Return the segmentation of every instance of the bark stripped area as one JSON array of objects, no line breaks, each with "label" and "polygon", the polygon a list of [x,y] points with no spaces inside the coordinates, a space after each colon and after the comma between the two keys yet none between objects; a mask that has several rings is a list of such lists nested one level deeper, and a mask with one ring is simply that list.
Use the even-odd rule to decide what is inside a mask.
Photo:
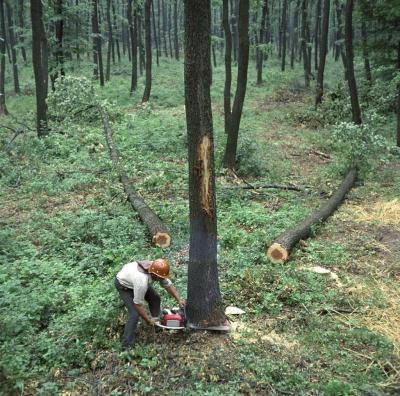
[{"label": "bark stripped area", "polygon": [[211,153],[212,145],[210,137],[208,135],[204,135],[199,146],[198,153],[198,158],[200,165],[200,170],[199,174],[200,178],[200,202],[202,208],[208,216],[212,215],[213,207],[212,209],[211,182]]}]

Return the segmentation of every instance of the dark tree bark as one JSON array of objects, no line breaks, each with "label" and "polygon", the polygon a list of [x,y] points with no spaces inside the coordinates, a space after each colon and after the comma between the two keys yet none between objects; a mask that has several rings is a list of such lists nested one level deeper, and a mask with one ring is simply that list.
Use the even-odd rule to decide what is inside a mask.
[{"label": "dark tree bark", "polygon": [[[266,31],[265,25],[266,23],[266,17],[269,12],[268,7],[268,0],[264,0],[262,10],[260,27],[259,34],[258,43],[259,45],[263,45],[265,41]],[[257,79],[257,85],[261,85],[263,81],[262,75],[263,69],[263,64],[264,58],[265,56],[263,51],[260,51],[257,47],[256,53],[256,57]]]},{"label": "dark tree bark", "polygon": [[313,226],[323,222],[333,213],[342,202],[347,194],[353,186],[357,177],[357,169],[351,169],[346,176],[339,188],[325,204],[320,207],[320,209],[313,213],[300,223],[294,227],[281,234],[272,244],[267,251],[267,255],[273,263],[281,263],[287,261],[290,253],[294,246],[302,239],[309,237]]},{"label": "dark tree bark", "polygon": [[[119,38],[120,32],[118,28],[115,5],[116,4],[112,3],[113,17],[113,21],[115,33],[115,47],[117,55],[118,61],[119,62],[121,61],[120,48],[119,42]],[[113,62],[115,62],[114,57],[114,53],[113,56]]]},{"label": "dark tree bark", "polygon": [[210,96],[211,74],[210,43],[211,15],[210,0],[199,1],[195,0],[185,0],[185,96],[188,142],[189,174],[190,242],[188,276],[188,288],[186,312],[189,325],[204,328],[225,323],[225,317],[222,311],[222,302],[218,278],[217,255],[217,228],[215,186],[213,134],[211,100]]},{"label": "dark tree bark", "polygon": [[223,162],[224,168],[234,168],[235,166],[239,128],[246,91],[247,83],[247,76],[249,56],[249,36],[248,32],[249,22],[249,0],[240,0],[239,5],[239,47],[237,85],[230,121],[229,129]]},{"label": "dark tree bark", "polygon": [[8,111],[6,106],[5,95],[5,71],[6,49],[6,30],[4,12],[4,0],[0,0],[0,36],[1,34],[0,43],[0,57],[1,55],[0,64],[0,116],[8,115]]},{"label": "dark tree bark", "polygon": [[43,13],[41,0],[31,0],[31,12],[32,34],[32,60],[35,78],[37,115],[36,120],[38,137],[42,137],[48,134],[47,119],[47,106],[46,102],[48,81],[48,54],[47,41],[43,23]]},{"label": "dark tree bark", "polygon": [[231,23],[232,41],[233,57],[233,61],[236,62],[237,61],[238,43],[238,35],[237,16],[238,4],[239,0],[230,0],[231,20],[230,18]]},{"label": "dark tree bark", "polygon": [[[56,46],[56,60],[57,68],[62,76],[65,76],[64,65],[63,39],[64,29],[63,3],[62,0],[57,0],[56,5],[56,15],[58,16],[57,20],[55,24]],[[58,76],[58,71],[57,74]]]},{"label": "dark tree bark", "polygon": [[171,237],[162,221],[159,218],[145,202],[141,196],[137,193],[129,181],[129,179],[119,164],[118,150],[113,141],[113,132],[110,126],[108,118],[105,112],[100,107],[99,110],[103,123],[107,142],[109,149],[109,154],[113,164],[113,166],[117,173],[127,195],[132,208],[137,212],[143,222],[148,228],[154,245],[159,247],[166,248],[170,246],[171,241]]},{"label": "dark tree bark", "polygon": [[287,0],[283,0],[282,18],[282,22],[281,26],[282,32],[281,36],[282,42],[282,48],[281,52],[282,52],[281,66],[281,70],[285,72],[286,64],[286,57],[287,37]]},{"label": "dark tree bark", "polygon": [[170,56],[171,60],[174,56],[173,53],[172,38],[171,34],[172,26],[172,6],[173,5],[169,4],[168,11],[168,39]]},{"label": "dark tree bark", "polygon": [[136,5],[133,12],[132,6],[133,0],[128,0],[127,11],[128,20],[131,46],[131,67],[132,65],[131,72],[131,81],[130,94],[137,90],[137,18]]},{"label": "dark tree bark", "polygon": [[[24,18],[24,0],[18,0],[18,16],[19,26],[22,32],[25,27]],[[24,63],[26,63],[27,59],[26,52],[24,44],[24,34],[22,33],[18,35],[18,39],[20,43],[21,49],[21,53]]]},{"label": "dark tree bark", "polygon": [[[398,83],[397,86],[397,147],[400,147],[400,83]],[[398,42],[397,51],[397,69],[400,74],[400,41]]]},{"label": "dark tree bark", "polygon": [[342,19],[343,7],[340,3],[339,0],[335,0],[335,4],[337,21],[337,55],[341,57],[344,69],[344,74],[346,82],[347,80],[347,62],[345,50],[344,50],[342,42],[343,36],[343,24]]},{"label": "dark tree bark", "polygon": [[345,15],[345,42],[347,65],[347,78],[349,89],[351,101],[353,122],[358,125],[362,124],[360,105],[359,104],[357,87],[354,69],[354,65],[353,61],[354,57],[353,46],[353,34],[352,17],[354,4],[354,0],[347,0],[346,4]]},{"label": "dark tree bark", "polygon": [[225,37],[225,74],[224,97],[224,125],[225,133],[228,134],[230,129],[229,127],[230,123],[231,113],[231,93],[232,71],[232,37],[230,29],[229,18],[229,0],[223,0],[223,26]]},{"label": "dark tree bark", "polygon": [[111,65],[111,59],[113,43],[113,29],[111,19],[111,0],[107,0],[106,16],[107,20],[108,34],[108,42],[107,55],[106,74],[105,78],[108,82],[110,79]]},{"label": "dark tree bark", "polygon": [[174,13],[173,17],[174,25],[174,40],[175,54],[175,58],[178,62],[179,60],[179,49],[178,30],[178,1],[176,0],[174,0]]},{"label": "dark tree bark", "polygon": [[369,56],[368,45],[367,30],[365,21],[363,18],[361,25],[362,45],[362,50],[364,61],[364,65],[365,75],[367,80],[370,85],[372,84],[372,79],[370,63]]},{"label": "dark tree bark", "polygon": [[11,5],[6,2],[7,16],[9,35],[9,40],[11,49],[12,63],[13,76],[14,86],[14,92],[18,95],[20,92],[19,80],[17,60],[17,55],[15,47],[16,43],[15,33],[15,27],[16,25],[13,18]]},{"label": "dark tree bark", "polygon": [[167,29],[167,12],[165,4],[165,0],[162,0],[162,15],[163,27],[162,29],[163,33],[163,37],[164,51],[165,57],[168,57],[167,38],[166,39]]},{"label": "dark tree bark", "polygon": [[96,62],[95,67],[96,70],[95,75],[99,74],[100,80],[100,85],[104,87],[104,72],[103,68],[102,49],[101,37],[99,29],[98,16],[98,0],[92,0],[92,30],[93,38],[94,58],[96,58]]},{"label": "dark tree bark", "polygon": [[151,29],[151,6],[152,0],[145,0],[144,6],[145,22],[145,40],[146,52],[145,75],[145,87],[142,99],[142,103],[147,102],[150,97],[152,81],[152,52]]},{"label": "dark tree bark", "polygon": [[294,64],[297,51],[298,47],[299,36],[298,33],[298,26],[299,6],[300,2],[301,1],[297,0],[293,16],[293,24],[292,43],[291,52],[290,65],[292,69],[294,68]]},{"label": "dark tree bark", "polygon": [[159,65],[159,43],[156,26],[156,20],[154,7],[154,3],[153,1],[151,6],[152,8],[152,19],[153,29],[154,39],[156,51],[156,63],[158,67]]},{"label": "dark tree bark", "polygon": [[328,46],[329,17],[330,15],[330,0],[324,0],[323,13],[322,27],[320,48],[319,65],[317,74],[316,97],[316,105],[318,105],[322,102],[323,92],[324,73],[325,67],[326,58]]},{"label": "dark tree bark", "polygon": [[138,38],[139,61],[139,71],[141,76],[143,74],[143,70],[145,67],[145,49],[143,44],[143,40],[142,35],[143,37],[142,20],[142,14],[141,12],[137,14]]},{"label": "dark tree bark", "polygon": [[302,0],[302,27],[301,31],[302,41],[301,45],[302,51],[303,62],[305,81],[305,87],[308,88],[310,87],[310,68],[309,66],[311,62],[309,58],[309,52],[307,47],[308,45],[308,37],[307,33],[308,27],[308,0]]},{"label": "dark tree bark", "polygon": [[315,23],[314,46],[315,49],[314,54],[314,64],[315,70],[318,70],[318,56],[320,40],[321,19],[321,0],[316,0],[316,4]]},{"label": "dark tree bark", "polygon": [[75,5],[77,10],[77,14],[75,17],[75,48],[76,58],[79,64],[80,60],[80,41],[79,43],[80,37],[80,14],[78,10],[79,2],[79,0],[75,0]]}]

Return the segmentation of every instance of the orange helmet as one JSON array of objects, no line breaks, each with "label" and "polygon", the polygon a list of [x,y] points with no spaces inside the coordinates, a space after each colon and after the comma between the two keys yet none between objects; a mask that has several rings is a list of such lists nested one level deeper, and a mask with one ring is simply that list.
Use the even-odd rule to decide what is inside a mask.
[{"label": "orange helmet", "polygon": [[148,269],[148,272],[157,276],[164,279],[169,277],[169,264],[167,260],[165,259],[157,259],[153,261]]}]

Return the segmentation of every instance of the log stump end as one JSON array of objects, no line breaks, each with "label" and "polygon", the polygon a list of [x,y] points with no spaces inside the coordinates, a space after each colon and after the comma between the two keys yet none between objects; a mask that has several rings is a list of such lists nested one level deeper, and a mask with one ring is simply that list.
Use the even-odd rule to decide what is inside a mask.
[{"label": "log stump end", "polygon": [[278,243],[273,243],[269,248],[267,252],[267,255],[272,262],[275,263],[282,263],[286,261],[288,259],[289,255],[288,251],[281,245]]},{"label": "log stump end", "polygon": [[154,245],[158,247],[165,248],[169,247],[171,243],[171,237],[167,232],[163,232],[159,231],[153,236],[152,241]]}]

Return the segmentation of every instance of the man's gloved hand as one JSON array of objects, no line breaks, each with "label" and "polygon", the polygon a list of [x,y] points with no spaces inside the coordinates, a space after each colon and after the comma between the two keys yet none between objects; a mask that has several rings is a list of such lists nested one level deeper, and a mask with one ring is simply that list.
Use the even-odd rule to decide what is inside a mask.
[{"label": "man's gloved hand", "polygon": [[185,305],[185,300],[183,299],[181,299],[178,301],[179,307],[183,309]]}]

